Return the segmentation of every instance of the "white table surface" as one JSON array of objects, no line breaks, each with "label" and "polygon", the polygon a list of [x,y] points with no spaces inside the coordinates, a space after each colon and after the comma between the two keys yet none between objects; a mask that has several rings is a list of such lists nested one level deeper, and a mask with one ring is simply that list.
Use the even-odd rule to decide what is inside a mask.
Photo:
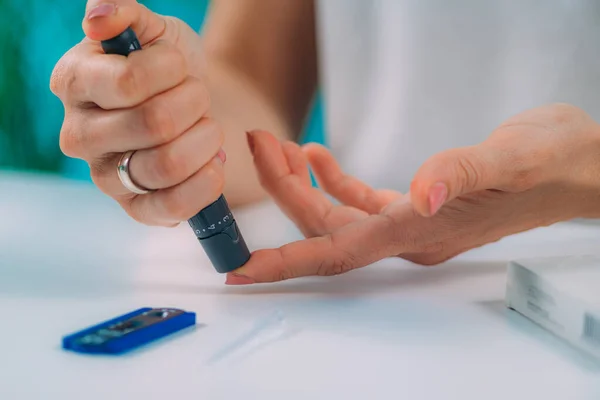
[{"label": "white table surface", "polygon": [[[600,399],[600,362],[587,358],[503,305],[506,264],[511,258],[572,254],[600,254],[600,225],[566,223],[517,235],[468,253],[436,268],[417,267],[401,260],[390,260],[335,278],[313,278],[249,287],[225,287],[224,278],[213,271],[187,224],[175,229],[149,228],[134,222],[112,201],[90,185],[53,178],[0,173],[0,328],[0,399],[264,399],[566,399]],[[86,356],[61,350],[61,336],[143,306],[178,307],[197,312],[198,327],[124,357]],[[234,213],[252,249],[275,246],[298,238],[298,233],[276,208],[269,203]],[[256,324],[263,324],[250,341],[248,334]],[[264,325],[273,314],[284,320]]]}]

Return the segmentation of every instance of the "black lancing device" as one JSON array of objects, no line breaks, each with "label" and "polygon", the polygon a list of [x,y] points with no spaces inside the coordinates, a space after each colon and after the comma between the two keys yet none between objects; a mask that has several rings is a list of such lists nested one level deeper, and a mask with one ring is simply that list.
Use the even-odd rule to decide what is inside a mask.
[{"label": "black lancing device", "polygon": [[[222,194],[217,200],[188,220],[189,224],[217,272],[222,273],[230,272],[244,265],[250,259],[250,252],[225,198]],[[101,42],[102,48],[106,54],[116,54],[124,56],[128,56],[132,51],[141,50],[141,46],[134,31],[129,27],[121,34],[111,39]]]}]

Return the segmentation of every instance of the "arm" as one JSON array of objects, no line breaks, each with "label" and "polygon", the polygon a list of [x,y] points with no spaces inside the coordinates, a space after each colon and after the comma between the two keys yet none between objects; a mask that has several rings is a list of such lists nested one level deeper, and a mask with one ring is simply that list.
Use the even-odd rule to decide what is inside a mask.
[{"label": "arm", "polygon": [[[203,37],[179,19],[156,14],[134,0],[89,0],[83,26],[86,38],[66,53],[56,65],[51,78],[51,90],[63,101],[65,116],[60,137],[61,150],[68,156],[79,158],[89,162],[92,179],[99,189],[116,200],[132,218],[147,225],[173,226],[188,219],[225,193],[232,206],[245,204],[263,198],[263,194],[243,132],[259,128],[273,131],[283,140],[297,137],[316,85],[316,59],[312,3],[304,0],[214,0]],[[144,50],[133,52],[127,57],[104,54],[99,42],[117,36],[128,27],[135,31]],[[124,154],[130,155],[129,176],[145,193],[130,189],[118,180],[117,165]]]},{"label": "arm", "polygon": [[245,137],[245,131],[260,128],[272,132],[281,139],[297,140],[317,86],[317,68],[313,2],[304,0],[215,0],[211,6],[202,35],[207,62],[207,82],[212,99],[213,116],[221,123],[226,133],[224,148],[228,156],[225,171],[225,193],[232,205],[242,204],[262,198],[265,193],[259,183]]}]

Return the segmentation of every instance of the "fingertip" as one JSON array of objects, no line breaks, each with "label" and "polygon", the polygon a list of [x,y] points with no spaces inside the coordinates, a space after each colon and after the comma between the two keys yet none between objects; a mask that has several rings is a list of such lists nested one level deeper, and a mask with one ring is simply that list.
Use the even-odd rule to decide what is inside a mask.
[{"label": "fingertip", "polygon": [[330,154],[327,148],[320,144],[316,143],[307,143],[301,146],[302,150],[307,156],[309,159],[313,159],[317,160],[328,157]]},{"label": "fingertip", "polygon": [[282,178],[290,174],[291,171],[281,142],[274,136],[266,131],[248,131],[249,144],[251,148],[253,156],[253,161],[256,168],[261,185],[272,195],[274,195],[278,185]]},{"label": "fingertip", "polygon": [[235,272],[231,272],[226,275],[226,279],[225,284],[228,285],[235,286],[244,285],[248,285],[256,283],[255,280],[247,276]]},{"label": "fingertip", "polygon": [[263,130],[252,130],[247,133],[253,138],[255,144],[259,142],[263,144],[277,145],[279,144],[279,140],[271,133],[267,131]]},{"label": "fingertip", "polygon": [[302,150],[311,166],[317,167],[324,162],[323,161],[327,159],[327,151],[318,144],[313,143],[309,143],[302,146]]},{"label": "fingertip", "polygon": [[82,22],[82,28],[86,36],[90,39],[96,41],[108,40],[117,36],[123,32],[137,20],[139,16],[138,4],[135,1],[133,5],[125,4],[118,4],[115,2],[105,2],[89,1],[87,8],[86,15]]},{"label": "fingertip", "polygon": [[272,249],[268,250],[258,250],[252,254],[250,259],[241,267],[227,274],[225,285],[246,285],[260,283],[269,283],[283,280],[282,275],[274,272],[278,270],[282,260],[277,249]]},{"label": "fingertip", "polygon": [[113,3],[102,3],[95,6],[92,2],[87,4],[86,20],[90,20],[102,17],[110,16],[111,15],[116,14],[117,9],[117,5]]},{"label": "fingertip", "polygon": [[314,151],[327,150],[326,147],[321,144],[314,142],[308,142],[302,145],[303,150],[311,152]]},{"label": "fingertip", "polygon": [[431,217],[436,214],[448,198],[448,193],[450,186],[448,181],[452,178],[454,160],[458,151],[463,151],[460,149],[451,149],[434,155],[427,159],[416,172],[410,187],[411,199],[414,208],[417,213],[424,217]]},{"label": "fingertip", "polygon": [[429,185],[425,182],[416,179],[411,183],[409,192],[410,200],[416,212],[420,215],[424,217],[428,217],[432,216],[430,211],[429,200]]},{"label": "fingertip", "polygon": [[441,182],[437,182],[429,188],[427,200],[428,200],[428,206],[430,215],[435,215],[442,207],[446,202],[448,198],[448,187],[445,183]]},{"label": "fingertip", "polygon": [[433,183],[426,181],[413,181],[410,188],[410,198],[416,211],[423,217],[431,217],[437,214],[438,212],[449,199],[449,189],[447,184],[442,181],[433,181]]},{"label": "fingertip", "polygon": [[326,147],[315,143],[304,145],[303,149],[307,157],[308,162],[312,170],[319,185],[325,185],[326,186],[336,180],[342,178],[343,172],[336,160]]}]

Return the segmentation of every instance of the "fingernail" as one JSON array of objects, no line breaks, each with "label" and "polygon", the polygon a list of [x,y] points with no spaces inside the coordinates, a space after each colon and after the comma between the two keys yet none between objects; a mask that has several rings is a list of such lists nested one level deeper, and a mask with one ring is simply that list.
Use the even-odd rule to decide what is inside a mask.
[{"label": "fingernail", "polygon": [[226,155],[225,151],[222,149],[220,149],[218,153],[218,157],[219,157],[222,163],[225,163],[227,158]]},{"label": "fingernail", "polygon": [[95,18],[104,17],[115,13],[117,8],[115,4],[109,3],[104,3],[93,8],[88,12],[87,17],[88,20],[91,20]]},{"label": "fingernail", "polygon": [[252,154],[253,156],[254,154],[254,138],[251,132],[246,132],[248,146]]},{"label": "fingernail", "polygon": [[253,279],[243,275],[240,275],[236,273],[231,273],[227,275],[227,276],[225,284],[230,285],[245,285],[254,284],[255,282]]},{"label": "fingernail", "polygon": [[431,215],[435,215],[446,201],[448,193],[448,190],[445,184],[440,182],[433,185],[430,190],[428,198],[429,202],[430,210]]}]

